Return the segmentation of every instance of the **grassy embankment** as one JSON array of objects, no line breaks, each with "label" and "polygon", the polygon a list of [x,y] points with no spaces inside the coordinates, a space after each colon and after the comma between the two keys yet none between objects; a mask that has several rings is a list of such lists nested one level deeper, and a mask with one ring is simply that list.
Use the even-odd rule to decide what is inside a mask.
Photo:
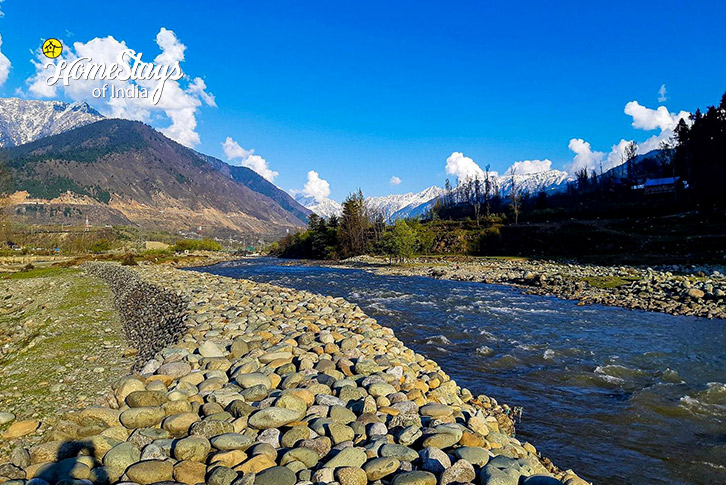
[{"label": "grassy embankment", "polygon": [[[78,269],[50,267],[7,275],[0,278],[0,347],[9,346],[0,358],[0,412],[14,413],[17,420],[32,419],[40,421],[41,425],[36,433],[25,438],[28,443],[38,442],[53,432],[63,409],[73,409],[92,404],[108,390],[108,385],[114,377],[124,375],[132,363],[132,358],[124,357],[127,352],[118,316],[112,306],[110,293],[107,287],[99,281],[83,276]],[[0,439],[0,463],[10,454],[10,443]],[[0,426],[0,433],[9,426]]]}]

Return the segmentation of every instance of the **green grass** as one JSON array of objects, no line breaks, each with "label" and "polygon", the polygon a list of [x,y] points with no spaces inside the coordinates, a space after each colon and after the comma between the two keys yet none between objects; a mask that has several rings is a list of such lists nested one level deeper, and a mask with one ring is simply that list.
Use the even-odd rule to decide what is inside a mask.
[{"label": "green grass", "polygon": [[3,276],[4,279],[24,279],[42,277],[53,277],[78,272],[75,269],[59,267],[48,267],[44,268],[39,268],[26,271],[20,271]]},{"label": "green grass", "polygon": [[628,285],[635,281],[641,280],[640,278],[634,277],[601,276],[596,276],[594,277],[586,277],[582,279],[595,288],[608,289],[616,288],[624,285]]}]

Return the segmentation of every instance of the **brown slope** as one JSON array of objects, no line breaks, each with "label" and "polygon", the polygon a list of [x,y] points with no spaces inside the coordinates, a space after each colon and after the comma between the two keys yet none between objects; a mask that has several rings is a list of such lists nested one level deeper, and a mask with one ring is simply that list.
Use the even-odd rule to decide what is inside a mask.
[{"label": "brown slope", "polygon": [[75,202],[104,208],[117,219],[119,214],[133,223],[148,228],[171,230],[190,230],[202,224],[206,233],[223,234],[240,233],[266,235],[276,235],[304,224],[298,214],[283,207],[271,197],[253,190],[225,174],[199,154],[171,140],[143,123],[124,120],[103,120],[92,124],[4,151],[11,174],[11,182],[4,192],[27,191],[29,198],[58,203],[70,192]]}]

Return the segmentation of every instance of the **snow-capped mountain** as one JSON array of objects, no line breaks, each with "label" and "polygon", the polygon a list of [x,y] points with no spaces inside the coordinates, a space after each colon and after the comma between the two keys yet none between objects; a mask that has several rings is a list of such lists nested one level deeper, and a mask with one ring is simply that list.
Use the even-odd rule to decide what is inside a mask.
[{"label": "snow-capped mountain", "polygon": [[411,210],[443,194],[443,189],[433,186],[417,193],[395,194],[386,196],[370,197],[365,199],[366,207],[371,211],[381,215],[388,220],[394,220],[398,218],[402,218],[409,217],[407,209]]},{"label": "snow-capped mountain", "polygon": [[71,103],[56,101],[28,100],[16,98],[0,98],[0,147],[7,147],[19,145],[34,141],[47,136],[55,135],[105,118],[86,103],[82,101]]},{"label": "snow-capped mountain", "polygon": [[[520,193],[536,194],[541,191],[554,192],[565,188],[567,182],[573,179],[568,173],[560,170],[549,170],[538,172],[514,175],[514,183]],[[391,215],[390,220],[422,216],[427,213],[439,197],[445,193],[444,189],[433,187],[426,190],[438,189],[438,193],[429,200],[415,206],[408,206]],[[506,173],[500,176],[491,176],[493,191],[504,197],[508,196],[512,189],[512,175]],[[463,198],[464,185],[462,184],[453,189],[455,198]]]},{"label": "snow-capped mountain", "polygon": [[[545,171],[523,174],[514,174],[514,183],[520,193],[524,193],[535,194],[542,191],[549,192],[565,187],[564,183],[571,179],[567,172],[558,170],[549,170]],[[503,196],[508,196],[512,189],[512,175],[506,173],[496,178],[500,194]]]},{"label": "snow-capped mountain", "polygon": [[334,215],[339,217],[342,213],[342,205],[332,199],[326,198],[320,202],[319,202],[313,197],[302,194],[296,194],[295,199],[298,203],[320,216],[327,219]]}]

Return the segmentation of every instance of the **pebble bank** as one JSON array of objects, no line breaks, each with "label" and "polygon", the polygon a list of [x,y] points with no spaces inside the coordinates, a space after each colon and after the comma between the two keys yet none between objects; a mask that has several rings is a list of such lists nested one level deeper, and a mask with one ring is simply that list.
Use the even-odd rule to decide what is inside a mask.
[{"label": "pebble bank", "polygon": [[485,485],[586,485],[573,471],[561,471],[531,445],[515,439],[510,407],[484,395],[476,396],[455,384],[439,365],[403,345],[394,334],[345,300],[270,285],[157,266],[128,269],[96,262],[86,268],[90,277],[100,277],[112,287],[127,337],[140,349],[136,370],[114,382],[105,397],[106,407],[91,407],[66,413],[48,442],[15,448],[11,462],[0,465],[0,481],[10,485],[80,484],[97,483],[252,485],[338,484],[343,485],[442,485],[471,483]]}]

